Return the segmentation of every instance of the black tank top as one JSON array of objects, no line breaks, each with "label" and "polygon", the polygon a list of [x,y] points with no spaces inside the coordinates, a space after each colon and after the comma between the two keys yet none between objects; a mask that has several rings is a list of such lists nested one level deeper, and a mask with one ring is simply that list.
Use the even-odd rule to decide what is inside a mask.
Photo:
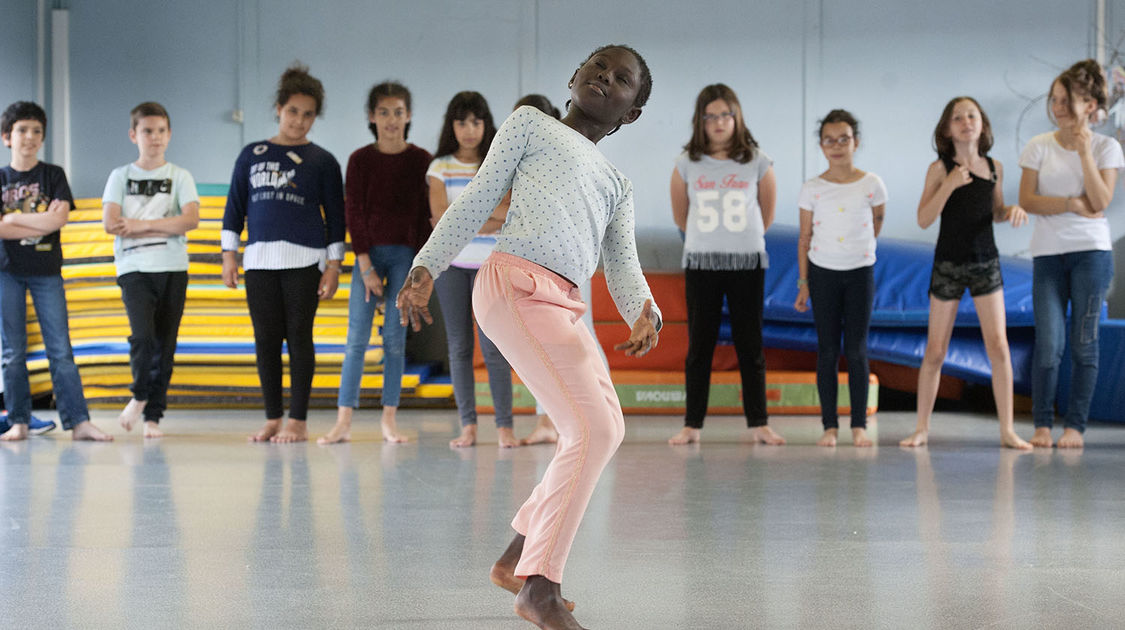
[{"label": "black tank top", "polygon": [[[990,180],[971,174],[971,182],[955,190],[948,199],[941,214],[939,233],[935,251],[935,261],[960,263],[988,261],[999,257],[993,234],[993,193],[996,181],[996,170],[992,159],[986,156],[991,174]],[[947,174],[958,165],[950,158],[941,156]]]}]

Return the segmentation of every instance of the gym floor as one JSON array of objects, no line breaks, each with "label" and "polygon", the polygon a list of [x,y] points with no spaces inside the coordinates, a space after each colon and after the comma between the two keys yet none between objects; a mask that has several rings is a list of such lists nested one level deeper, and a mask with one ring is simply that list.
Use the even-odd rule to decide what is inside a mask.
[{"label": "gym floor", "polygon": [[[739,417],[710,417],[700,445],[670,448],[665,441],[682,423],[675,417],[629,416],[625,442],[601,478],[569,560],[562,587],[582,625],[597,629],[732,628],[1101,628],[1120,625],[1125,617],[1125,482],[1125,426],[1093,425],[1082,453],[1044,450],[1023,454],[999,449],[996,420],[980,413],[937,413],[929,447],[907,450],[896,445],[915,425],[912,412],[880,413],[870,429],[878,447],[854,449],[846,428],[836,449],[817,448],[818,418],[774,416],[770,424],[790,440],[787,447],[751,446]],[[551,445],[499,450],[491,417],[482,417],[478,447],[451,451],[458,421],[453,410],[402,410],[398,424],[413,440],[404,446],[379,442],[378,410],[360,410],[349,445],[253,445],[245,439],[261,422],[260,411],[178,410],[162,422],[167,438],[146,441],[117,427],[115,411],[95,411],[95,423],[116,435],[113,444],[74,443],[61,431],[0,447],[0,576],[4,626],[14,628],[291,628],[498,629],[531,627],[512,613],[513,596],[488,582],[488,569],[513,535],[508,522],[554,454]],[[330,428],[335,413],[314,410],[309,429],[314,438]],[[519,417],[516,435],[529,433],[534,418]],[[1016,431],[1030,438],[1030,421],[1021,417]]]}]

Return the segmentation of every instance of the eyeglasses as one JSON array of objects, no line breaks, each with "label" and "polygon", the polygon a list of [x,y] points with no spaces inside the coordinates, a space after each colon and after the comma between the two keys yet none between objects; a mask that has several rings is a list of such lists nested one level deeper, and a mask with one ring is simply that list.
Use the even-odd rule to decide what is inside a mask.
[{"label": "eyeglasses", "polygon": [[820,143],[824,148],[829,148],[833,146],[846,146],[853,140],[853,136],[849,135],[845,135],[837,138],[825,137],[821,139]]},{"label": "eyeglasses", "polygon": [[734,118],[733,112],[727,111],[718,114],[704,114],[702,118],[704,122],[712,122],[723,121]]}]

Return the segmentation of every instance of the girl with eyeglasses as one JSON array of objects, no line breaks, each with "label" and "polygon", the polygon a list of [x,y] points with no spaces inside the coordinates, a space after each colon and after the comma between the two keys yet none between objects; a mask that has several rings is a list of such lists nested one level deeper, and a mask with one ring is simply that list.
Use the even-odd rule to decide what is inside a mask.
[{"label": "girl with eyeglasses", "polygon": [[820,145],[829,165],[826,171],[804,183],[799,196],[800,232],[798,247],[798,294],[794,307],[798,312],[807,312],[811,298],[818,340],[817,381],[824,432],[817,445],[831,447],[836,445],[838,430],[838,364],[842,334],[848,373],[853,444],[859,448],[873,445],[865,430],[869,373],[867,355],[867,339],[874,299],[874,275],[876,240],[883,223],[887,193],[883,181],[875,174],[861,170],[854,165],[853,158],[859,143],[859,123],[851,113],[837,108],[820,121],[818,135]]},{"label": "girl with eyeglasses", "polygon": [[712,360],[719,332],[724,296],[727,301],[732,335],[741,372],[743,408],[754,441],[775,445],[785,444],[785,439],[768,426],[765,393],[765,361],[762,346],[763,301],[765,270],[769,263],[763,235],[775,217],[776,181],[771,158],[760,150],[743,119],[740,103],[734,91],[723,83],[705,86],[696,99],[692,137],[675,163],[670,186],[674,222],[685,234],[683,259],[688,320],[689,347],[685,364],[686,411],[684,428],[668,441],[674,446],[699,442],[708,405]]}]

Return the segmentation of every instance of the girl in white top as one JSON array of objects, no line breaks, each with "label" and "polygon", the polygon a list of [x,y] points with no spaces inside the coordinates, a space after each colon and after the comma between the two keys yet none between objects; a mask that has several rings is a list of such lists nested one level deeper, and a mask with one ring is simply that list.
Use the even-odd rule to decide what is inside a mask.
[{"label": "girl in white top", "polygon": [[1047,111],[1059,129],[1034,137],[1021,154],[1020,205],[1036,216],[1031,245],[1034,264],[1033,293],[1036,333],[1032,377],[1033,415],[1036,429],[1031,441],[1034,447],[1051,448],[1059,365],[1066,345],[1066,313],[1069,302],[1071,313],[1071,384],[1064,431],[1057,444],[1061,448],[1080,448],[1098,373],[1098,329],[1101,309],[1113,275],[1113,254],[1108,221],[1103,213],[1112,201],[1119,170],[1125,166],[1121,145],[1111,137],[1093,133],[1089,126],[1104,117],[1107,98],[1105,78],[1101,66],[1090,59],[1074,64],[1052,82]]},{"label": "girl in white top", "polygon": [[683,261],[688,318],[689,347],[685,363],[686,409],[684,427],[668,441],[674,446],[699,442],[708,406],[711,366],[719,331],[724,297],[728,305],[731,332],[740,368],[744,413],[754,441],[778,446],[786,441],[769,426],[765,394],[765,362],[762,344],[764,281],[768,258],[763,235],[775,217],[776,181],[770,157],[761,151],[745,123],[735,91],[721,83],[704,87],[697,97],[692,123],[693,135],[674,165],[670,187],[674,222],[685,234]]},{"label": "girl in white top", "polygon": [[493,253],[480,270],[474,290],[474,311],[481,325],[554,420],[559,432],[558,448],[541,481],[512,521],[517,534],[492,568],[491,581],[516,593],[515,612],[542,628],[579,628],[559,586],[566,559],[598,478],[624,436],[624,420],[608,371],[601,362],[596,344],[580,319],[586,309],[576,285],[590,278],[601,258],[609,290],[623,318],[633,326],[629,339],[616,347],[632,357],[654,348],[661,322],[636,254],[632,184],[597,150],[595,142],[638,118],[651,90],[651,75],[642,57],[630,48],[612,44],[595,50],[572,75],[567,116],[560,122],[532,107],[520,107],[501,127],[479,172],[442,218],[415,259],[408,283],[397,296],[404,324],[408,319],[416,330],[431,319],[427,307],[434,281],[484,224],[508,189],[513,190],[509,212]]},{"label": "girl in white top", "polygon": [[[474,366],[474,328],[478,331],[481,351],[486,365],[499,445],[503,449],[519,445],[512,430],[512,391],[511,368],[495,345],[473,321],[471,295],[478,269],[491,252],[496,242],[493,235],[503,224],[508,204],[502,201],[480,231],[452,262],[449,268],[435,283],[447,339],[451,379],[461,424],[461,434],[449,442],[456,448],[476,445],[477,423]],[[437,149],[427,172],[431,220],[435,224],[475,175],[495,136],[496,128],[486,99],[476,91],[462,91],[453,96],[447,107]]]},{"label": "girl in white top", "polygon": [[798,246],[798,295],[793,307],[800,312],[808,311],[811,296],[818,340],[817,381],[824,432],[817,445],[836,446],[838,430],[838,366],[842,333],[848,367],[852,434],[854,446],[865,447],[873,444],[866,432],[866,415],[869,375],[867,356],[867,337],[874,300],[874,275],[876,240],[883,223],[887,193],[883,182],[877,175],[858,169],[852,160],[859,143],[859,123],[851,113],[836,108],[820,122],[819,142],[830,167],[825,172],[805,183],[799,195],[800,231]]}]

